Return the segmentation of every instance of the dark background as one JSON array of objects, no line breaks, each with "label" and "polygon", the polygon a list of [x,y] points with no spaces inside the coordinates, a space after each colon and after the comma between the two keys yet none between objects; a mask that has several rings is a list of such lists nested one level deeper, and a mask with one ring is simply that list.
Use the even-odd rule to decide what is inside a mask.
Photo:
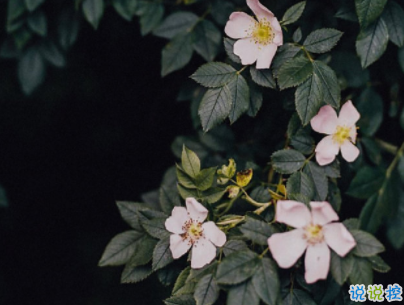
[{"label": "dark background", "polygon": [[160,52],[166,41],[152,36],[141,37],[137,21],[130,23],[117,16],[112,10],[108,10],[98,30],[94,31],[87,23],[82,22],[78,40],[67,56],[67,65],[64,69],[48,68],[45,82],[28,98],[21,93],[17,78],[15,61],[0,60],[0,182],[7,191],[11,207],[0,210],[0,304],[160,304],[169,294],[169,288],[165,291],[155,277],[138,285],[120,285],[122,267],[100,268],[96,265],[106,245],[113,236],[129,228],[120,217],[115,200],[140,201],[140,194],[159,187],[163,172],[176,161],[169,147],[176,135],[193,133],[188,105],[180,105],[175,100],[180,84],[191,72],[185,71],[160,79]]},{"label": "dark background", "polygon": [[[109,8],[96,32],[86,22],[82,22],[78,40],[67,55],[67,66],[62,69],[48,67],[45,82],[29,97],[24,97],[18,83],[15,60],[0,60],[0,182],[6,189],[10,204],[9,208],[0,210],[0,304],[90,305],[162,304],[162,299],[169,297],[170,289],[164,289],[153,274],[149,280],[135,285],[120,285],[122,267],[100,268],[96,266],[106,245],[112,237],[128,228],[120,216],[114,200],[139,200],[142,193],[158,188],[163,172],[176,161],[169,147],[176,135],[194,133],[191,122],[189,106],[175,102],[180,85],[203,61],[194,56],[194,64],[163,79],[160,78],[160,52],[166,41],[152,36],[141,37],[137,20],[130,23],[125,21]],[[386,275],[376,274],[375,283],[391,284],[395,282],[402,283],[402,263],[403,251],[396,251],[387,244],[387,252],[381,256],[394,268]],[[356,216],[361,208],[360,204],[344,205]],[[394,142],[396,132],[384,132]],[[0,10],[6,6],[0,3]]]}]

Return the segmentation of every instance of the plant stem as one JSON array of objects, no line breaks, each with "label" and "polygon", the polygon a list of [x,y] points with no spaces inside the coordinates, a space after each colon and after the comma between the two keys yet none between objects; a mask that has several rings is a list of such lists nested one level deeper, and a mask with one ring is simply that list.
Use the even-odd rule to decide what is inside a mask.
[{"label": "plant stem", "polygon": [[386,172],[386,179],[389,179],[399,160],[404,154],[404,141],[401,146],[398,150],[395,156],[395,157],[392,162],[388,168]]},{"label": "plant stem", "polygon": [[390,143],[389,143],[377,138],[375,138],[375,141],[382,149],[391,154],[396,155],[398,150],[398,147]]}]

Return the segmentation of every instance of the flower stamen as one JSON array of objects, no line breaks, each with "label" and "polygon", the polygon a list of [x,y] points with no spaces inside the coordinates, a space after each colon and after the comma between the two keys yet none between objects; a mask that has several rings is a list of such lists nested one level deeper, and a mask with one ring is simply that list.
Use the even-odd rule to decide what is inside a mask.
[{"label": "flower stamen", "polygon": [[322,232],[322,227],[323,226],[310,224],[305,229],[304,238],[307,239],[308,243],[313,245],[323,241],[324,239],[323,230]]},{"label": "flower stamen", "polygon": [[348,127],[339,125],[339,126],[336,127],[336,130],[333,136],[333,141],[341,145],[348,139],[350,139],[350,128]]}]

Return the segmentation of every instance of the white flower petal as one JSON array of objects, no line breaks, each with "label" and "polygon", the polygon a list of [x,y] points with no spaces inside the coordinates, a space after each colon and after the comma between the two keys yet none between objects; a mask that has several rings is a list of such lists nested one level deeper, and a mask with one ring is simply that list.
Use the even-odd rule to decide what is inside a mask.
[{"label": "white flower petal", "polygon": [[186,198],[187,213],[188,212],[189,213],[189,217],[199,222],[203,222],[206,218],[208,214],[208,210],[200,203],[194,198],[188,197],[190,198]]},{"label": "white flower petal", "polygon": [[321,279],[326,279],[329,271],[330,263],[330,250],[325,242],[321,242],[323,243],[319,243],[312,245],[308,245],[305,258],[305,279],[308,284],[313,283]]},{"label": "white flower petal", "polygon": [[234,39],[249,37],[249,35],[252,31],[251,30],[255,25],[258,22],[255,19],[243,12],[235,12],[230,15],[228,22],[226,23],[225,30],[226,35]]},{"label": "white flower petal", "polygon": [[323,138],[317,145],[315,150],[316,154],[316,159],[319,165],[323,166],[324,165],[331,163],[335,158],[339,151],[339,144],[333,141],[333,136],[331,135]]},{"label": "white flower petal", "polygon": [[291,200],[280,200],[277,202],[276,213],[276,221],[279,222],[284,223],[290,226],[297,228],[302,228],[308,225],[311,221],[311,215],[309,209],[303,203]]},{"label": "white flower petal", "polygon": [[352,103],[353,102],[349,100],[342,106],[339,115],[338,119],[339,125],[344,125],[348,127],[350,127],[356,124],[356,122],[360,119],[360,115],[359,113]]},{"label": "white flower petal", "polygon": [[317,132],[330,135],[334,133],[336,129],[338,121],[337,115],[335,110],[331,107],[331,106],[328,105],[321,107],[317,115],[312,118],[310,122],[312,129]]},{"label": "white flower petal", "polygon": [[322,226],[333,221],[339,220],[339,218],[337,214],[329,203],[325,201],[319,202],[315,201],[311,201],[313,202],[310,202],[311,209],[312,219],[313,224],[316,225],[317,224]]},{"label": "white flower petal", "polygon": [[201,237],[193,246],[192,250],[191,267],[191,268],[196,269],[202,268],[204,266],[210,263],[216,256],[216,248],[210,241],[203,237]]},{"label": "white flower petal", "polygon": [[173,233],[180,234],[184,232],[183,227],[184,223],[189,219],[187,211],[184,207],[177,207],[176,205],[172,211],[172,216],[171,216],[167,219],[165,223],[165,227],[168,231]]},{"label": "white flower petal", "polygon": [[254,13],[259,20],[266,18],[268,21],[269,19],[274,17],[273,13],[264,6],[257,0],[247,0],[247,4]]},{"label": "white flower petal", "polygon": [[202,226],[205,237],[209,240],[215,245],[219,247],[221,247],[225,244],[226,240],[226,236],[224,232],[219,229],[214,222],[210,221],[205,223]]},{"label": "white flower petal", "polygon": [[283,233],[278,233],[271,235],[268,239],[268,245],[274,259],[281,268],[289,268],[293,266],[296,262],[302,255],[307,247],[307,243],[304,237],[304,229],[296,229],[291,231]]},{"label": "white flower petal", "polygon": [[323,232],[325,240],[329,247],[335,251],[338,255],[343,257],[352,249],[356,246],[356,242],[351,234],[342,223],[332,223],[323,227]]},{"label": "white flower petal", "polygon": [[258,51],[258,54],[256,66],[257,69],[267,69],[269,68],[276,53],[277,49],[277,45],[272,43],[265,46],[261,46]]},{"label": "white flower petal", "polygon": [[180,257],[186,253],[190,248],[191,247],[191,243],[187,240],[186,239],[184,240],[181,236],[176,234],[172,234],[170,237],[170,248],[173,258],[176,259]]},{"label": "white flower petal", "polygon": [[348,140],[346,140],[341,146],[341,153],[343,158],[348,162],[353,162],[359,156],[360,150],[353,144]]},{"label": "white flower petal", "polygon": [[278,20],[275,16],[274,18],[272,18],[270,22],[271,22],[272,29],[273,29],[275,33],[275,37],[274,38],[273,43],[279,46],[281,46],[283,43],[283,34],[282,29]]},{"label": "white flower petal", "polygon": [[259,45],[255,43],[255,41],[251,38],[245,38],[238,40],[234,45],[234,54],[238,55],[239,56],[241,60],[243,65],[248,65],[252,64],[257,60],[259,49],[258,50]]}]

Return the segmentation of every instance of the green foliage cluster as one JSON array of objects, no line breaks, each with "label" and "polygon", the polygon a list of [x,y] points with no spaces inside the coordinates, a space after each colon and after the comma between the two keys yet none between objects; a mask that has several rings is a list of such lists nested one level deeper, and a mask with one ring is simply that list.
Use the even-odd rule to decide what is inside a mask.
[{"label": "green foliage cluster", "polygon": [[[80,22],[83,18],[97,30],[106,9],[113,9],[129,23],[136,16],[139,21],[142,35],[150,34],[169,40],[161,52],[161,75],[165,77],[193,62],[194,51],[204,62],[184,83],[178,96],[179,101],[189,101],[195,136],[177,136],[172,145],[172,151],[181,162],[165,173],[160,189],[146,194],[142,203],[121,201],[116,202],[122,217],[132,229],[115,236],[108,245],[99,262],[100,266],[126,265],[121,278],[122,284],[139,282],[155,272],[163,285],[173,285],[172,296],[164,302],[168,305],[228,303],[233,305],[244,304],[350,304],[344,284],[372,284],[374,271],[387,272],[390,268],[379,255],[385,248],[372,234],[378,233],[396,249],[402,249],[404,241],[404,144],[391,135],[391,129],[403,139],[404,119],[402,85],[404,66],[404,17],[403,4],[394,0],[338,0],[331,4],[320,1],[261,1],[280,19],[285,41],[277,52],[269,69],[258,69],[253,65],[242,65],[239,57],[233,52],[235,40],[225,37],[223,30],[230,14],[235,11],[248,11],[244,0],[174,0],[170,1],[128,0],[77,0],[73,3],[57,4],[42,0],[9,0],[6,30],[9,35],[0,48],[0,57],[18,59],[18,76],[23,91],[28,95],[44,81],[47,64],[62,68],[66,63],[65,56],[79,34]],[[285,199],[308,203],[312,201],[329,201],[336,213],[349,214],[350,207],[361,210],[358,218],[347,219],[343,222],[357,242],[356,246],[344,259],[332,252],[328,280],[309,285],[304,281],[302,259],[292,269],[280,270],[268,252],[267,238],[275,233],[284,232],[288,229],[275,221],[275,203]],[[227,242],[218,252],[216,259],[202,269],[190,269],[186,257],[175,261],[170,251],[170,234],[164,226],[174,206],[183,206],[183,199],[194,197],[209,210],[209,217],[227,234]],[[328,105],[338,110],[343,103],[351,98],[360,115],[357,145],[361,153],[353,164],[338,158],[330,165],[320,166],[313,160],[319,137],[312,130],[309,123],[323,105]],[[50,16],[45,9],[48,5],[60,13]],[[235,127],[231,128],[224,123],[227,119]]]}]

